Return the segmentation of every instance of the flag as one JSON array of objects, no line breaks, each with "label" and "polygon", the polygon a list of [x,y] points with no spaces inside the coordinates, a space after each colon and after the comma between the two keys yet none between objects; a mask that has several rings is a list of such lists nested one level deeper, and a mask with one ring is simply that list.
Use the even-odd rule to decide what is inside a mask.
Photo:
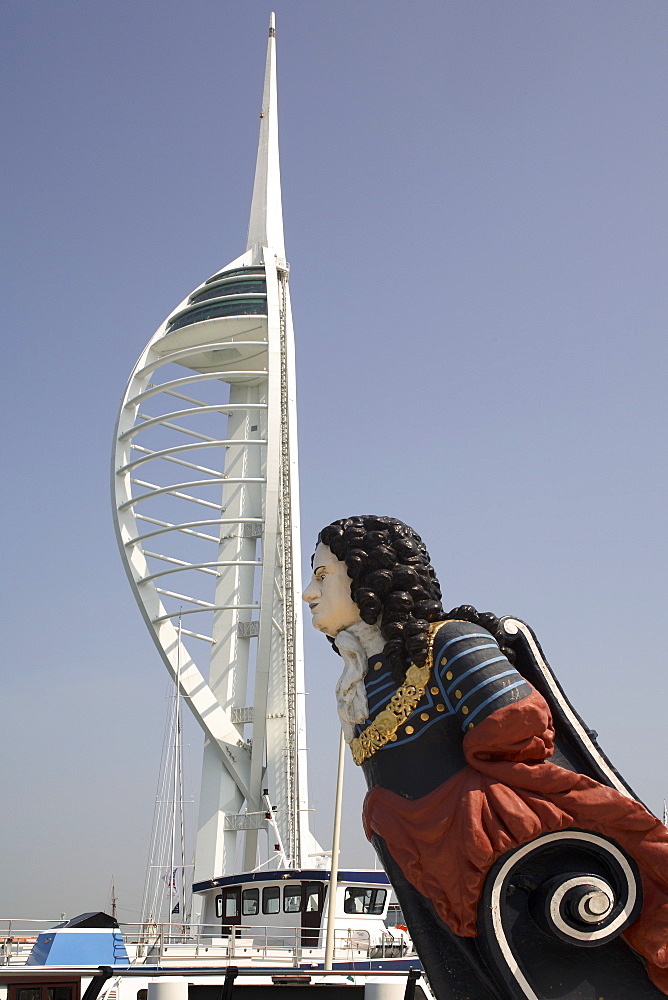
[{"label": "flag", "polygon": [[177,873],[178,869],[174,868],[171,873],[169,872],[165,872],[162,878],[166,886],[170,891],[170,895],[173,897],[178,894],[177,883]]}]

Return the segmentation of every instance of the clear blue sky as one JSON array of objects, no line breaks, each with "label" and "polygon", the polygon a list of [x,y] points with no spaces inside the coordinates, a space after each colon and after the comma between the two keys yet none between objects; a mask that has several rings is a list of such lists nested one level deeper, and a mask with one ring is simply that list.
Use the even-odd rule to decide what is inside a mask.
[{"label": "clear blue sky", "polygon": [[[668,794],[665,631],[666,493],[665,445],[668,5],[662,0],[456,0],[283,1],[276,6],[284,208],[297,343],[305,564],[318,529],[334,517],[367,511],[400,516],[424,535],[449,605],[465,602],[531,622],[571,699],[621,771],[656,812]],[[163,732],[166,678],[127,585],[113,536],[108,489],[110,450],[116,411],[129,371],[150,335],[186,293],[245,248],[270,2],[155,0],[81,3],[13,0],[0,13],[5,112],[3,281],[4,639],[0,916],[57,916],[105,906],[114,872],[122,918],[133,919],[139,908]],[[337,733],[332,691],[340,664],[319,635],[306,637],[315,833],[328,842]],[[343,864],[370,862],[358,818],[363,785],[350,764]],[[199,731],[191,730],[193,769],[198,770]]]}]

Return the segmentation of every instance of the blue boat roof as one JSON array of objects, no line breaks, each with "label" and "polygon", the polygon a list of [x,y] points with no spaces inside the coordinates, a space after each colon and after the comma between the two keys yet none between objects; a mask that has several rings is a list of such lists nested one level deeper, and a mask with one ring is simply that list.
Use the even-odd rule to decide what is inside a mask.
[{"label": "blue boat roof", "polygon": [[[200,892],[219,888],[259,882],[308,881],[329,883],[329,871],[321,869],[279,869],[270,871],[246,873],[228,876],[223,876],[194,883],[192,887],[193,892]],[[389,885],[389,881],[384,871],[358,870],[339,870],[337,881],[356,884],[366,884]]]}]

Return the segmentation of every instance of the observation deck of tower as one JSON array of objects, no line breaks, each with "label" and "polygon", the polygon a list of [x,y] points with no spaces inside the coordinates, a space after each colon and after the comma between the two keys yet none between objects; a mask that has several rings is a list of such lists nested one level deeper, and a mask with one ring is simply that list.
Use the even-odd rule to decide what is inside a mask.
[{"label": "observation deck of tower", "polygon": [[274,18],[271,14],[256,166],[246,251],[201,284],[173,310],[151,338],[132,371],[118,417],[112,475],[115,526],[122,557],[139,607],[168,671],[175,680],[205,735],[196,856],[195,882],[253,869],[275,858],[281,866],[301,867],[319,848],[309,831],[306,774],[294,343],[283,232],[279,162]]}]

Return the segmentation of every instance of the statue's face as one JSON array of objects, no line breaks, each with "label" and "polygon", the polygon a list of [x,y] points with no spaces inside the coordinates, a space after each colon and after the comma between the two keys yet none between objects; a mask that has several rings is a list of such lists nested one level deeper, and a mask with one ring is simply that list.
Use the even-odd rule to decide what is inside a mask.
[{"label": "statue's face", "polygon": [[346,565],[333,554],[328,546],[318,543],[313,560],[314,571],[310,582],[303,594],[303,600],[308,603],[312,616],[312,625],[318,630],[333,638],[341,631],[356,622],[361,621],[359,610],[352,599],[350,590],[351,580],[347,573]]}]

